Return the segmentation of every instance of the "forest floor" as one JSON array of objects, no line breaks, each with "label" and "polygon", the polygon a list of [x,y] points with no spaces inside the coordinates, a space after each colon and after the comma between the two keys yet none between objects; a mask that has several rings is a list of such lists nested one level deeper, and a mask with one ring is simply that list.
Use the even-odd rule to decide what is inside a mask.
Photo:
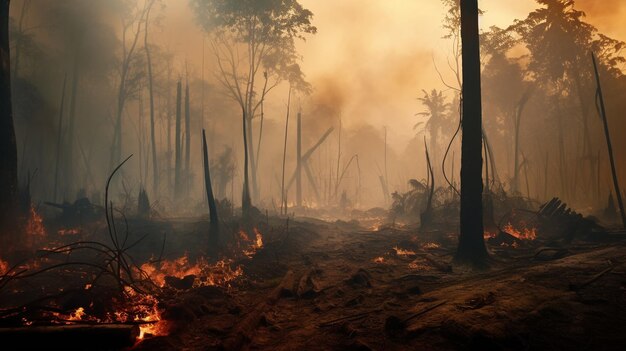
[{"label": "forest floor", "polygon": [[[148,337],[133,348],[137,350],[161,350],[178,349],[201,350],[239,349],[258,350],[323,350],[490,349],[613,350],[622,349],[626,338],[626,236],[618,232],[599,242],[575,241],[559,248],[547,247],[540,237],[531,243],[516,247],[504,245],[490,246],[492,260],[489,270],[478,272],[452,265],[456,235],[443,232],[419,232],[416,228],[396,226],[364,228],[355,222],[331,222],[302,218],[291,221],[290,226],[271,229],[269,218],[265,230],[273,232],[264,236],[265,246],[243,264],[243,277],[226,289],[204,287],[178,291],[166,304],[164,316],[170,326],[169,336]],[[188,237],[197,236],[197,224],[182,222],[172,225],[180,238],[169,236],[168,242],[184,243]]]}]

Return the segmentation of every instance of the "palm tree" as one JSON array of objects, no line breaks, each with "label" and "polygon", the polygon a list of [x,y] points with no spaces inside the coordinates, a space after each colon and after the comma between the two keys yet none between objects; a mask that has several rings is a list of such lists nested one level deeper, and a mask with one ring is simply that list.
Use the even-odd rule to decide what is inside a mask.
[{"label": "palm tree", "polygon": [[[449,113],[450,109],[450,104],[446,102],[446,99],[442,91],[438,91],[434,88],[429,94],[426,90],[422,90],[424,96],[417,99],[426,109],[425,111],[417,113],[416,116],[427,118],[426,121],[420,121],[414,125],[414,130],[416,130],[423,126],[422,131],[428,132],[430,141],[430,152],[433,164],[438,164],[439,137],[445,133],[451,118]],[[439,169],[439,167],[435,167],[435,169]]]}]

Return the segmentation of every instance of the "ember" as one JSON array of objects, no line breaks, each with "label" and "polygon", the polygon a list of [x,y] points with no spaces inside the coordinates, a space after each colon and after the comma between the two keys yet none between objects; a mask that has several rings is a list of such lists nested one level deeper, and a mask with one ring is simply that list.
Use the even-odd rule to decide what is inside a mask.
[{"label": "ember", "polygon": [[392,248],[396,251],[396,255],[401,256],[409,256],[417,254],[414,252],[415,251],[402,249],[396,246],[396,247]]},{"label": "ember", "polygon": [[385,261],[386,260],[382,257],[377,257],[373,259],[373,262],[378,263],[384,263]]},{"label": "ember", "polygon": [[57,231],[57,234],[61,236],[70,235],[75,235],[80,234],[80,229],[75,228],[71,228],[67,229],[62,228]]},{"label": "ember", "polygon": [[141,266],[141,270],[156,284],[161,287],[165,287],[165,277],[169,276],[182,279],[187,276],[195,276],[193,286],[199,286],[213,285],[222,286],[229,286],[230,282],[243,274],[242,267],[231,268],[232,261],[226,260],[221,260],[213,264],[208,263],[204,258],[198,259],[194,265],[190,264],[187,254],[175,260],[164,260],[158,265],[151,263],[146,263]]},{"label": "ember", "polygon": [[5,260],[0,259],[0,275],[3,275],[7,273],[9,269],[9,265],[8,262],[4,261]]},{"label": "ember", "polygon": [[425,249],[435,249],[440,248],[440,245],[436,243],[432,243],[426,243],[422,245],[422,248]]}]

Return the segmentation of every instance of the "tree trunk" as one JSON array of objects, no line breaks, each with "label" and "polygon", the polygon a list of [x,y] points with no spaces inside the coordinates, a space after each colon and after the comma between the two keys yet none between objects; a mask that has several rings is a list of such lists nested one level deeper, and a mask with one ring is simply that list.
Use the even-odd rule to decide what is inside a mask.
[{"label": "tree trunk", "polygon": [[614,189],[618,203],[621,217],[624,229],[626,226],[626,216],[618,179],[616,169],[612,145],[608,123],[603,95],[595,56],[592,52],[592,57],[597,86],[597,97],[599,104],[599,111],[603,120],[604,129],[606,140],[613,181]]},{"label": "tree trunk", "polygon": [[0,235],[7,237],[8,233],[14,232],[16,228],[15,213],[17,202],[17,190],[18,186],[17,173],[17,148],[13,120],[11,94],[10,59],[9,30],[9,0],[0,0],[0,183],[4,189],[0,193]]},{"label": "tree trunk", "polygon": [[153,82],[153,77],[151,55],[148,40],[149,18],[151,7],[150,5],[146,15],[145,29],[144,44],[147,62],[148,80],[149,99],[150,115],[150,124],[152,157],[153,179],[153,200],[157,195],[159,180],[158,164],[156,146],[155,126],[154,105]]},{"label": "tree trunk", "polygon": [[212,246],[210,249],[214,250],[219,240],[219,219],[217,211],[217,208],[213,192],[210,171],[210,167],[208,153],[208,148],[206,140],[205,130],[203,128],[202,135],[203,155],[204,167],[205,188],[206,192],[210,218],[209,241]]},{"label": "tree trunk", "polygon": [[297,116],[297,151],[296,149],[297,154],[296,159],[297,163],[296,170],[296,204],[298,208],[302,208],[302,146],[302,117],[300,111]]},{"label": "tree trunk", "polygon": [[75,49],[72,78],[72,90],[71,94],[72,98],[70,103],[69,110],[68,132],[66,138],[67,142],[67,146],[65,154],[65,172],[64,176],[65,180],[64,185],[65,193],[69,192],[72,197],[74,188],[70,184],[75,184],[74,173],[74,144],[75,134],[74,136],[76,114],[77,92],[79,77],[78,49]]},{"label": "tree trunk", "polygon": [[189,195],[190,177],[190,153],[191,133],[190,120],[191,116],[190,105],[189,84],[187,80],[186,84],[185,97],[185,153],[184,176],[184,189],[185,195]]},{"label": "tree trunk", "polygon": [[284,139],[284,145],[283,156],[282,169],[281,192],[281,214],[287,214],[288,209],[287,208],[287,200],[285,192],[285,177],[286,155],[287,150],[288,130],[290,113],[291,93],[291,87],[290,85],[288,96],[288,100],[287,109],[285,130]]},{"label": "tree trunk", "polygon": [[482,193],[483,188],[482,173],[482,117],[481,94],[479,32],[478,19],[478,5],[477,0],[462,0],[460,4],[461,8],[461,28],[463,67],[463,85],[462,89],[463,99],[463,115],[462,126],[463,130],[462,145],[460,230],[459,243],[455,258],[456,262],[480,267],[485,265],[488,257],[483,236]]},{"label": "tree trunk", "polygon": [[181,187],[181,168],[182,164],[181,159],[182,155],[181,144],[181,120],[182,96],[181,98],[182,90],[182,84],[179,79],[177,86],[176,108],[175,135],[175,169],[174,192],[174,198],[177,199],[180,197]]},{"label": "tree trunk", "polygon": [[58,125],[57,131],[58,131],[57,139],[57,143],[55,167],[54,185],[53,194],[53,201],[58,201],[57,197],[58,185],[59,174],[60,170],[61,156],[62,141],[63,129],[63,117],[65,96],[67,75],[65,75],[63,84],[59,114]]},{"label": "tree trunk", "polygon": [[246,130],[246,114],[245,109],[242,105],[242,130],[244,145],[244,177],[242,193],[242,215],[244,219],[248,219],[250,213],[251,205],[251,201],[249,187],[249,165],[248,142]]}]

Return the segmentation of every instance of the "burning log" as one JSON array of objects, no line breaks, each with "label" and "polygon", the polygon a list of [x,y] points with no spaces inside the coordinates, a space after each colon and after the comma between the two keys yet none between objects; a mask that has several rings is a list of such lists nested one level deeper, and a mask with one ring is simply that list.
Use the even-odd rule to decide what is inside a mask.
[{"label": "burning log", "polygon": [[4,345],[12,345],[18,349],[54,349],[58,348],[69,349],[85,349],[85,348],[102,350],[113,349],[118,349],[131,346],[135,343],[140,333],[140,329],[138,325],[115,324],[102,324],[98,325],[66,325],[11,328],[0,328],[0,338]]}]

